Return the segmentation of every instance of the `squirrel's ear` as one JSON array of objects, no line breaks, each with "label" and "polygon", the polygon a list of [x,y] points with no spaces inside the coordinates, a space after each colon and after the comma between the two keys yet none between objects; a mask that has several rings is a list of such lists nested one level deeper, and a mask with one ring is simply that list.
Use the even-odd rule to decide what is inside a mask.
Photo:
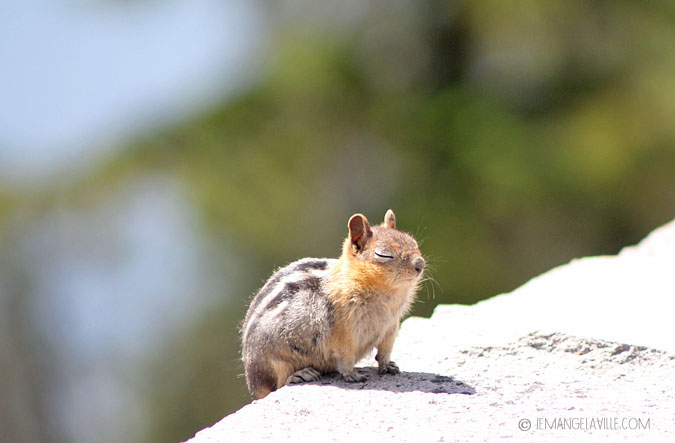
[{"label": "squirrel's ear", "polygon": [[352,247],[354,247],[358,252],[362,250],[372,236],[372,233],[369,222],[365,216],[361,214],[355,214],[348,220],[348,225]]},{"label": "squirrel's ear", "polygon": [[395,229],[396,229],[396,218],[394,213],[390,208],[386,213],[384,219],[384,226],[388,228]]}]

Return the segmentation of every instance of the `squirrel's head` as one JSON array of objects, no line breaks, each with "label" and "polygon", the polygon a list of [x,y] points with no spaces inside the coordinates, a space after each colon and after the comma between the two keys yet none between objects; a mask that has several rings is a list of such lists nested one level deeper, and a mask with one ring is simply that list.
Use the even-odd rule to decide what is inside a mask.
[{"label": "squirrel's head", "polygon": [[343,254],[352,266],[363,269],[364,273],[376,277],[384,278],[391,284],[404,284],[417,283],[422,275],[426,264],[419,250],[418,244],[412,236],[396,229],[396,218],[394,213],[390,208],[386,213],[382,224],[371,227],[366,217],[362,214],[356,214],[351,217],[348,222],[349,235],[345,241],[343,249]]}]

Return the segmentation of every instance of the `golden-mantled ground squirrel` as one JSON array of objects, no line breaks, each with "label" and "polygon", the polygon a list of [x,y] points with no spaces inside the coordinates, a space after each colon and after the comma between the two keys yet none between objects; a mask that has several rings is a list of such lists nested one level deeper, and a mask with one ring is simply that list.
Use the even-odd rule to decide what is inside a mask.
[{"label": "golden-mantled ground squirrel", "polygon": [[425,267],[425,262],[413,237],[396,229],[396,220],[393,210],[388,210],[382,225],[371,227],[366,217],[357,213],[348,220],[349,235],[344,242],[340,259],[306,258],[294,262],[275,272],[252,301],[242,327],[243,344],[242,353],[248,387],[255,398],[261,398],[285,384],[318,380],[321,374],[336,371],[346,380],[352,382],[364,381],[366,377],[354,369],[354,365],[376,346],[379,373],[397,374],[400,370],[390,357],[402,317],[407,313],[413,301]]}]

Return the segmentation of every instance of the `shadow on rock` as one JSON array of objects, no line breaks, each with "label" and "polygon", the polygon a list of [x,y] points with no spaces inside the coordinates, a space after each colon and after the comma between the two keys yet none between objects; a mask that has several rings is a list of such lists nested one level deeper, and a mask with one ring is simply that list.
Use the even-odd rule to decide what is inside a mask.
[{"label": "shadow on rock", "polygon": [[336,373],[323,375],[321,380],[309,384],[324,385],[332,385],[347,389],[368,390],[380,390],[394,392],[417,392],[441,394],[461,394],[470,395],[475,394],[475,389],[469,385],[452,377],[437,374],[421,372],[402,372],[395,375],[387,374],[381,375],[375,367],[356,368],[362,374],[367,376],[367,380],[363,382],[350,383],[345,381]]}]

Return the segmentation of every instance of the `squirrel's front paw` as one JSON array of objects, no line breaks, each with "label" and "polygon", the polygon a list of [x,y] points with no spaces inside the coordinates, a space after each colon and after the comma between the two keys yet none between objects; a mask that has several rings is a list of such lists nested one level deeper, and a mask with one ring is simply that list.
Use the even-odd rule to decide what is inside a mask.
[{"label": "squirrel's front paw", "polygon": [[396,374],[400,373],[400,370],[394,361],[389,361],[388,363],[379,365],[379,374],[383,374],[387,373],[392,374]]},{"label": "squirrel's front paw", "polygon": [[342,376],[344,380],[351,383],[358,382],[362,382],[366,381],[367,377],[363,374],[359,372],[356,370],[351,370],[353,371],[347,373],[343,373]]}]

